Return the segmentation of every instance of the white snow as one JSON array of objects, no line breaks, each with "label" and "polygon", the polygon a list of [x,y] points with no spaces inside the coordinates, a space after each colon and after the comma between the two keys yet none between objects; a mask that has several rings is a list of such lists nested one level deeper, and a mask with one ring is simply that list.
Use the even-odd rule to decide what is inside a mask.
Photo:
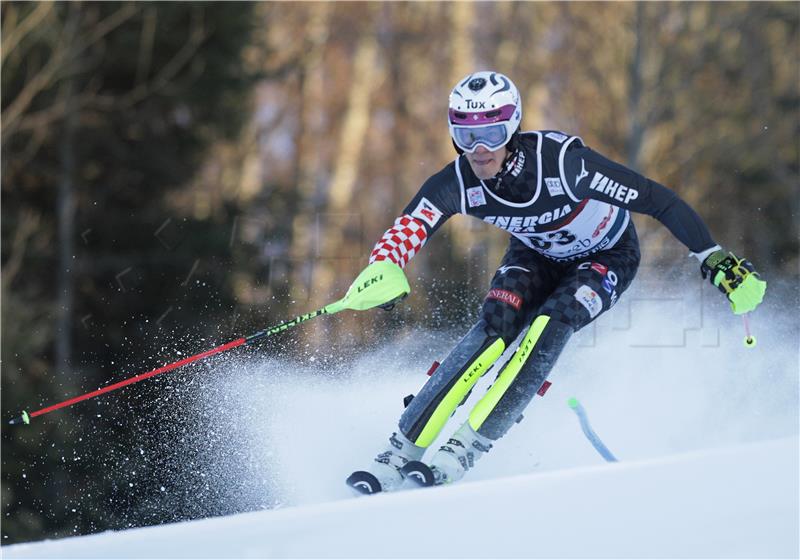
[{"label": "white snow", "polygon": [[798,439],[786,438],[769,442],[677,455],[665,458],[570,469],[375,496],[140,529],[3,548],[4,558],[289,558],[308,557],[361,558],[417,557],[482,558],[540,557],[643,558],[651,557],[792,558],[798,555]]},{"label": "white snow", "polygon": [[[252,483],[240,489],[242,503],[280,504],[277,509],[161,526],[1,547],[3,558],[258,558],[277,557],[364,558],[392,557],[703,558],[800,558],[800,446],[798,438],[798,321],[793,310],[780,312],[781,300],[750,319],[759,344],[754,350],[742,347],[742,323],[703,291],[676,302],[669,293],[642,282],[609,313],[574,337],[549,379],[554,383],[544,398],[537,397],[525,416],[458,486],[356,498],[342,482],[352,470],[365,468],[396,427],[404,395],[417,392],[433,359],[441,359],[455,339],[410,330],[394,345],[385,345],[345,366],[331,367],[322,353],[306,364],[233,359],[214,366],[220,373],[202,388],[202,410],[182,409],[183,414],[219,418],[233,411],[240,420],[229,433],[230,453],[216,451],[207,464],[191,465],[221,482],[246,475]],[[621,463],[605,464],[585,438],[566,400],[575,395],[585,407],[593,427]],[[451,434],[494,377],[490,371],[441,437]],[[154,480],[156,499],[165,492]]]}]

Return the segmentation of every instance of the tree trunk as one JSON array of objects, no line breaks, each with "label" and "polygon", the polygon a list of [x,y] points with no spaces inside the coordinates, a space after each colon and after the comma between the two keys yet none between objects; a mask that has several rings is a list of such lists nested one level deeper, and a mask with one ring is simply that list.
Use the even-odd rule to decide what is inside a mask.
[{"label": "tree trunk", "polygon": [[[319,298],[331,298],[339,287],[335,286],[337,277],[349,278],[348,273],[352,273],[352,261],[362,259],[360,243],[345,231],[345,227],[358,233],[356,220],[360,222],[359,206],[354,201],[355,188],[359,173],[359,166],[367,145],[366,141],[371,114],[371,98],[374,89],[379,82],[377,59],[378,46],[375,35],[368,30],[360,40],[355,54],[347,108],[343,119],[337,144],[338,148],[324,212],[318,215],[317,242],[319,249],[318,259],[316,263],[314,288]],[[322,303],[322,299],[318,299],[317,304]]]},{"label": "tree trunk", "polygon": [[637,3],[635,9],[635,21],[633,57],[629,66],[628,79],[628,114],[629,126],[627,144],[627,165],[635,170],[639,171],[642,146],[645,128],[641,113],[641,102],[643,82],[642,71],[642,50],[645,33],[644,24],[644,14],[645,4]]},{"label": "tree trunk", "polygon": [[295,181],[300,210],[293,218],[289,269],[292,280],[290,288],[291,300],[298,302],[298,313],[313,305],[313,261],[315,254],[314,221],[318,211],[318,195],[320,172],[323,166],[321,145],[327,138],[322,124],[325,120],[323,99],[325,94],[324,81],[326,68],[324,58],[330,30],[330,19],[332,15],[332,5],[327,3],[315,3],[311,7],[307,29],[308,45],[299,74],[300,85],[299,129],[296,136]]},{"label": "tree trunk", "polygon": [[[71,366],[73,298],[74,232],[75,202],[74,185],[77,155],[75,138],[79,120],[75,99],[77,77],[72,73],[63,84],[66,110],[63,132],[59,146],[61,171],[57,197],[58,253],[57,280],[57,323],[55,347],[55,361],[56,371],[62,373],[67,372]],[[66,35],[70,38],[65,44],[73,46],[80,15],[78,5],[72,5],[68,17]]]}]

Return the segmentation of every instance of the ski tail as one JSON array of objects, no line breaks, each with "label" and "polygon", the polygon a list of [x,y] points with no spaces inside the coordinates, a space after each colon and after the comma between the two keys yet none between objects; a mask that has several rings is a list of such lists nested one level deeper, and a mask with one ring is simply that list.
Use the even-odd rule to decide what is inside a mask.
[{"label": "ski tail", "polygon": [[568,400],[568,405],[575,413],[579,420],[582,431],[586,437],[598,453],[608,462],[617,462],[618,460],[606,446],[600,438],[594,431],[589,423],[588,416],[584,408],[576,398],[573,397]]}]

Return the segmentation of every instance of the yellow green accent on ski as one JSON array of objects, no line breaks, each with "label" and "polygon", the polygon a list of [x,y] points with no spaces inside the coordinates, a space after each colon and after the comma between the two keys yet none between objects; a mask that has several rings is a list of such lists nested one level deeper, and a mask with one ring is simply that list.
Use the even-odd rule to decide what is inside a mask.
[{"label": "yellow green accent on ski", "polygon": [[431,445],[455,409],[459,406],[478,380],[502,354],[505,349],[505,344],[502,339],[498,338],[473,362],[469,366],[438,405],[414,444],[421,447],[427,447]]},{"label": "yellow green accent on ski", "polygon": [[516,378],[520,370],[527,360],[549,321],[550,317],[542,314],[535,319],[517,350],[501,372],[498,378],[483,397],[475,406],[470,414],[469,419],[470,426],[477,431],[482,425]]}]

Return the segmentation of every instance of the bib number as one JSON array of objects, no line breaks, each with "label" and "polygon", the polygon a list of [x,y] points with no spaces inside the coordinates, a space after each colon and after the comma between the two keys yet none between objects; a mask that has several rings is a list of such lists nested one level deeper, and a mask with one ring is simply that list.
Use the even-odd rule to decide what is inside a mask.
[{"label": "bib number", "polygon": [[531,242],[537,249],[546,251],[554,245],[562,246],[571,244],[576,240],[576,236],[567,230],[556,230],[558,231],[551,232],[541,235],[535,235],[530,237]]}]

